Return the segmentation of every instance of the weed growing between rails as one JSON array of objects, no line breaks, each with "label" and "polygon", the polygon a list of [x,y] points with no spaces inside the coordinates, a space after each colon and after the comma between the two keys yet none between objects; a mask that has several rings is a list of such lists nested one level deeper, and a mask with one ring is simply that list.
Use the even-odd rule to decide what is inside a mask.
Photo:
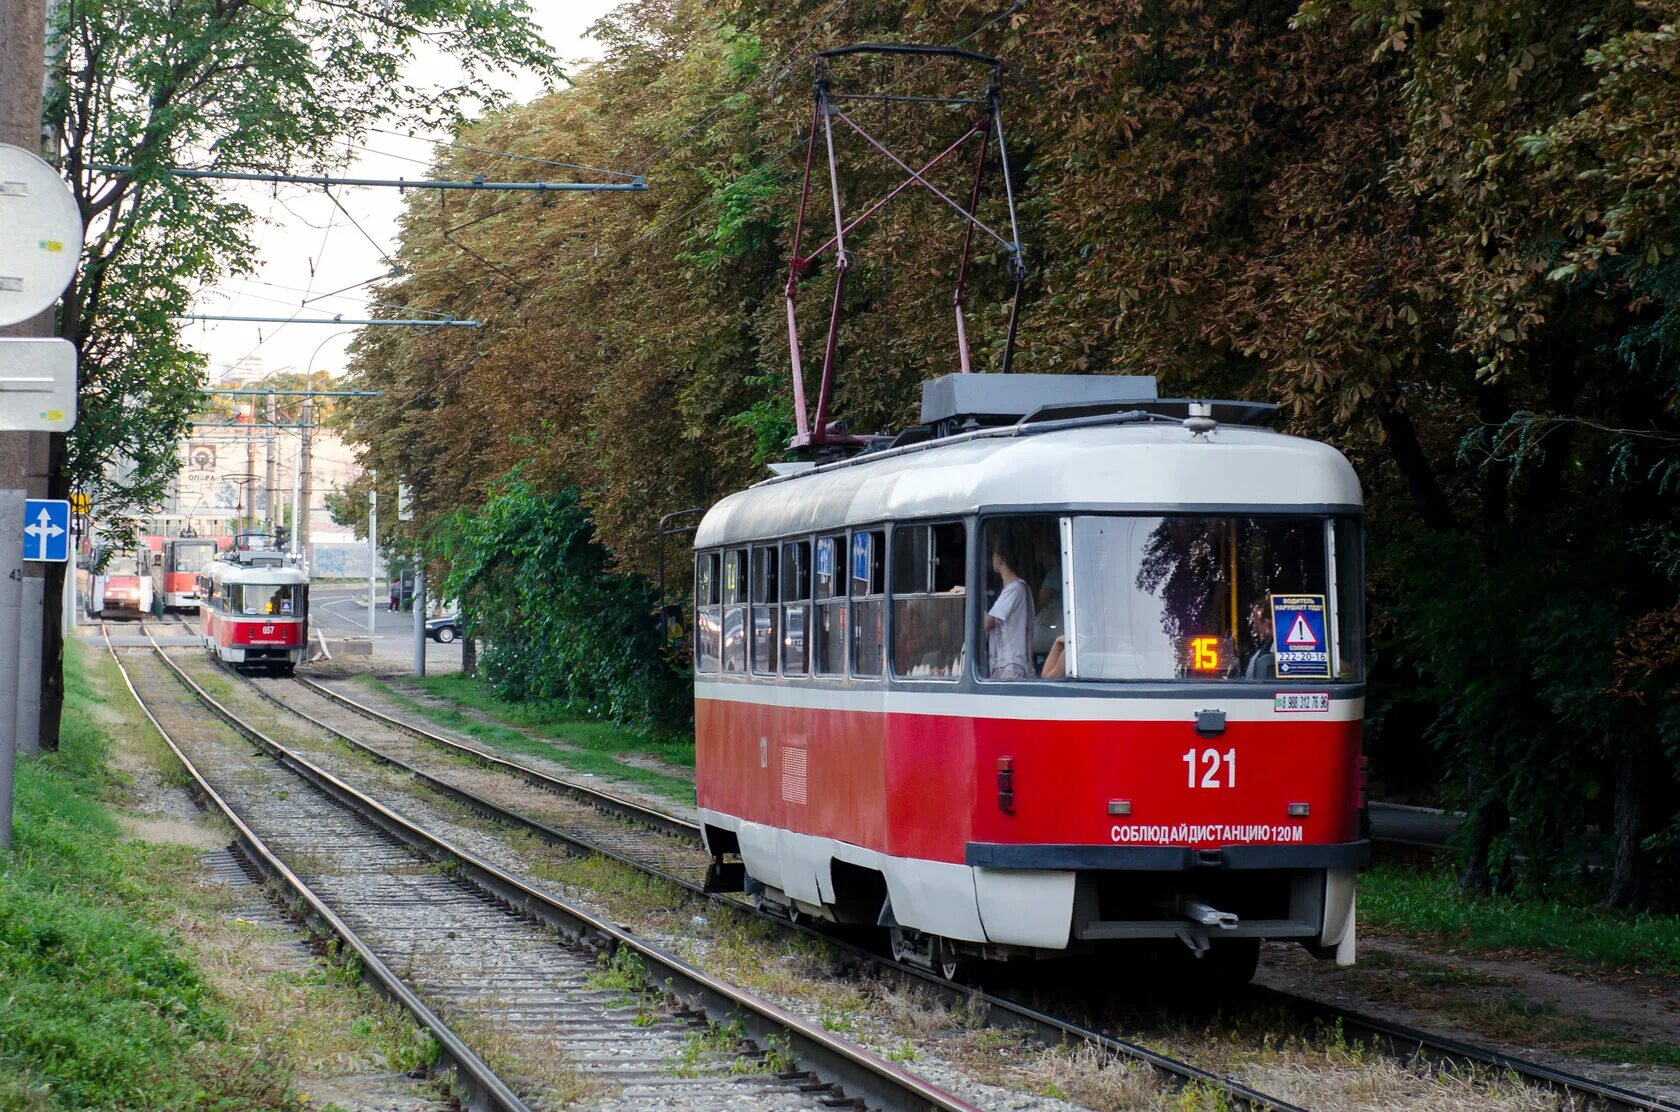
[{"label": "weed growing between rails", "polygon": [[[161,744],[123,693],[113,665],[73,643],[66,648],[67,705],[60,751],[19,765],[16,849],[0,866],[0,1107],[309,1108],[313,1076],[348,1071],[403,1071],[423,1064],[424,1050],[412,1026],[360,985],[347,984],[332,967],[300,955],[286,932],[238,917],[239,894],[204,882],[203,845],[226,840],[190,811],[160,820],[159,797],[181,798],[171,764],[151,762]],[[136,829],[170,841],[132,836]],[[242,898],[262,900],[253,888]]]}]

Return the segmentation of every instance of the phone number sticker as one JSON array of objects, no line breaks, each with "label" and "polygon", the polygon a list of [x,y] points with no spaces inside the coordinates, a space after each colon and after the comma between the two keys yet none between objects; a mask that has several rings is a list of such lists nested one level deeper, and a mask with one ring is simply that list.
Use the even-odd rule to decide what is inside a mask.
[{"label": "phone number sticker", "polygon": [[1330,710],[1330,697],[1328,692],[1282,692],[1274,694],[1274,713],[1324,713]]}]

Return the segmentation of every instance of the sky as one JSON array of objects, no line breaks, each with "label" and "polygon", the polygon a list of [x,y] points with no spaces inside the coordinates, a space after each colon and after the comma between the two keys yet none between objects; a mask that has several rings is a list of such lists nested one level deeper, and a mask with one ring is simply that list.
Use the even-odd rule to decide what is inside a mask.
[{"label": "sky", "polygon": [[[244,201],[263,222],[256,234],[260,263],[250,275],[226,281],[200,294],[193,313],[327,320],[336,315],[355,320],[368,316],[367,280],[384,275],[388,268],[381,253],[394,253],[403,197],[396,188],[334,188],[342,210],[317,187],[227,183],[226,196]],[[231,365],[245,358],[260,360],[265,373],[284,369],[340,372],[354,330],[343,325],[294,323],[281,325],[237,322],[190,322],[183,332],[187,344],[209,356],[212,383]],[[535,20],[558,58],[573,64],[599,55],[599,44],[583,37],[587,29],[619,0],[530,0]],[[355,160],[337,175],[374,178],[425,177],[435,147],[424,139],[374,132],[354,151]],[[543,93],[542,81],[533,74],[506,77],[501,87],[523,103]],[[536,167],[508,161],[507,181],[541,178]],[[411,66],[417,73],[436,62],[421,61]]]}]

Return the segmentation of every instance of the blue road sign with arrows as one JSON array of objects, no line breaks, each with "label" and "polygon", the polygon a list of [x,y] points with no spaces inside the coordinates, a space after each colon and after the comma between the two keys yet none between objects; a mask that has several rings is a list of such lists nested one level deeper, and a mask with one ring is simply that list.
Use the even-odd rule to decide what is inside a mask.
[{"label": "blue road sign with arrows", "polygon": [[67,500],[27,499],[26,503],[24,529],[23,556],[25,561],[48,562],[68,562],[70,547],[70,504]]}]

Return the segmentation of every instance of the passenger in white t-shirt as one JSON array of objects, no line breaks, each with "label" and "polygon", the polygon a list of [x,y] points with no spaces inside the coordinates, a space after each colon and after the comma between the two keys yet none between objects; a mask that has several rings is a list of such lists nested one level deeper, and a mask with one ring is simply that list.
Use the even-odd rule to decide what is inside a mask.
[{"label": "passenger in white t-shirt", "polygon": [[1027,679],[1034,675],[1031,648],[1034,608],[1031,591],[1011,561],[1018,558],[1001,544],[993,544],[991,557],[992,569],[1002,580],[1002,589],[985,617],[989,677],[995,679]]}]

